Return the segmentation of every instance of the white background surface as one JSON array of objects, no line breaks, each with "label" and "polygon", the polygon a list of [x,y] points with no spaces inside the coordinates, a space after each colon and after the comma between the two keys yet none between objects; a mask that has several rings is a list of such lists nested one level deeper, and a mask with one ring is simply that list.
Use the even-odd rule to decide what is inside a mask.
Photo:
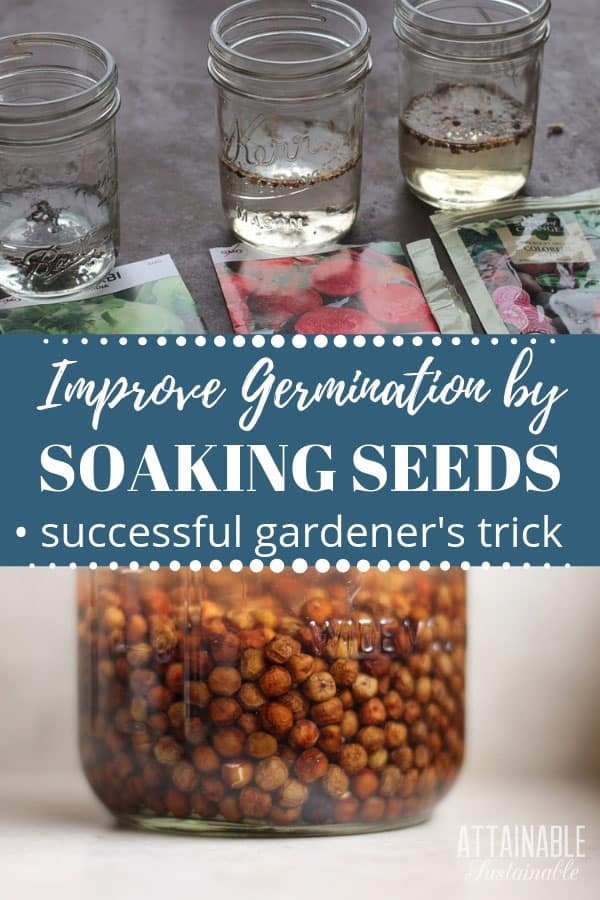
[{"label": "white background surface", "polygon": [[[362,900],[372,895],[413,900],[445,898],[527,898],[597,898],[600,894],[600,570],[475,571],[470,575],[468,729],[468,761],[463,778],[430,823],[415,829],[368,837],[274,840],[221,840],[150,836],[117,830],[90,793],[78,769],[75,738],[75,636],[72,574],[65,570],[15,570],[0,571],[0,607],[3,623],[0,656],[0,867],[2,896],[15,900],[35,898],[157,900],[184,894],[256,900],[341,897]],[[579,877],[571,883],[484,882],[473,878],[478,863],[456,858],[460,825],[511,824],[586,825],[586,859],[578,862]],[[506,859],[495,865],[506,870]]]}]

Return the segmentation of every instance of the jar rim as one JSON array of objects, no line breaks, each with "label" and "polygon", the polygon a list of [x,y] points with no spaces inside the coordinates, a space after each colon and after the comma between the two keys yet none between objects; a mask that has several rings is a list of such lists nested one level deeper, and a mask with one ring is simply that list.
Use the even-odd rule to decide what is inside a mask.
[{"label": "jar rim", "polygon": [[[3,98],[0,90],[0,125],[42,125],[80,113],[104,100],[114,98],[114,112],[118,107],[119,102],[117,89],[118,73],[114,58],[102,45],[80,36],[57,32],[33,33],[16,34],[0,38],[0,82],[11,73],[2,69],[5,63],[21,61],[32,55],[34,48],[46,45],[61,45],[87,53],[89,58],[100,64],[101,70],[97,77],[90,77],[90,84],[63,96],[50,99],[19,101],[8,101]],[[105,117],[107,112],[103,102],[100,117]]]},{"label": "jar rim", "polygon": [[[371,34],[366,18],[357,10],[340,0],[287,0],[287,8],[270,15],[265,15],[265,0],[241,0],[218,15],[211,25],[209,49],[211,57],[217,64],[255,78],[284,80],[319,77],[343,68],[361,56],[368,55],[371,39]],[[329,35],[332,45],[338,44],[338,48],[332,53],[305,59],[282,59],[262,57],[243,52],[236,43],[228,42],[225,36],[227,32],[237,27],[270,22],[270,32],[278,19],[290,23],[294,20],[305,20],[307,24],[332,22],[334,16],[355,30],[355,37],[351,41]],[[278,3],[278,9],[284,4]]]},{"label": "jar rim", "polygon": [[442,0],[396,0],[396,14],[408,25],[438,37],[458,36],[465,41],[489,40],[496,37],[513,35],[534,29],[547,19],[551,6],[551,0],[487,0],[490,9],[512,11],[516,13],[496,20],[480,21],[462,21],[457,18],[444,18],[422,8],[437,4]]}]

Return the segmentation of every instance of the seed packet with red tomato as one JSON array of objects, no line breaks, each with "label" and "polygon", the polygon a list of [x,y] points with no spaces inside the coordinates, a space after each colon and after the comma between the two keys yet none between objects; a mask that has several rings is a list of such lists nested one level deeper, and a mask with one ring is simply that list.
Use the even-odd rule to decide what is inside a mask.
[{"label": "seed packet with red tomato", "polygon": [[276,258],[240,245],[228,249],[212,250],[211,254],[234,328],[237,333],[366,334],[440,332],[415,275],[408,263],[400,244],[387,242],[358,246],[340,246],[315,255],[300,257]]},{"label": "seed packet with red tomato", "polygon": [[600,334],[600,188],[570,196],[554,198],[519,198],[501,203],[484,210],[435,214],[432,219],[487,333]]}]

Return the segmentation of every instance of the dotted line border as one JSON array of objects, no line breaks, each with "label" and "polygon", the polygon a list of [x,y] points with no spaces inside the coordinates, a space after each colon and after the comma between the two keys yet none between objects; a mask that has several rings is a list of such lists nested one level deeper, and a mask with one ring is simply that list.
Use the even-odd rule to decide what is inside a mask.
[{"label": "dotted line border", "polygon": [[345,349],[350,346],[359,349],[370,347],[381,349],[390,345],[396,348],[411,346],[419,348],[426,346],[439,347],[445,344],[455,347],[467,345],[479,347],[498,347],[502,341],[515,345],[524,344],[534,346],[539,342],[553,346],[557,344],[557,338],[537,335],[503,336],[476,335],[468,336],[434,335],[430,337],[421,335],[378,335],[372,336],[358,335],[354,336],[334,335],[243,335],[202,335],[197,336],[169,335],[129,337],[123,336],[107,336],[72,338],[66,337],[42,338],[43,344],[81,345],[85,346],[96,344],[102,347],[116,344],[121,347],[132,345],[163,348],[172,344],[181,349],[188,347],[224,349],[229,344],[236,348],[272,349],[279,350],[289,347],[301,350],[311,346],[317,349]]}]

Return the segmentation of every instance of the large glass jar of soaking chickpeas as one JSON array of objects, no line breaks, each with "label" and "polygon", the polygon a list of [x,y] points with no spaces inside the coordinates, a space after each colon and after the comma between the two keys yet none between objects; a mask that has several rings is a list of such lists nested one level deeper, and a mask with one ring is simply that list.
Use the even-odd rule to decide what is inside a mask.
[{"label": "large glass jar of soaking chickpeas", "polygon": [[463,757],[465,640],[465,582],[461,570],[349,573],[240,572],[103,569],[80,574],[78,588],[81,757],[87,778],[98,797],[122,822],[149,829],[235,834],[240,832],[341,833],[397,828],[423,821],[456,780]]}]

